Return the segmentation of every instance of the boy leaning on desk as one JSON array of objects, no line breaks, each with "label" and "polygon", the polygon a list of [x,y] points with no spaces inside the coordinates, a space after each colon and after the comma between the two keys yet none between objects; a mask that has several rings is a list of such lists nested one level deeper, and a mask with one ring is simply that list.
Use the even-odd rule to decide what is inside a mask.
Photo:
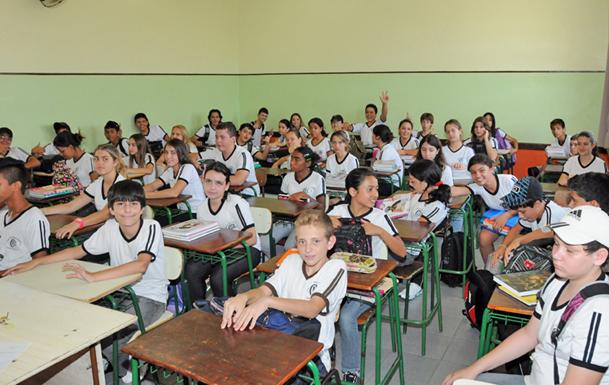
[{"label": "boy leaning on desk", "polygon": [[[110,212],[113,217],[109,220],[81,245],[65,249],[50,255],[32,260],[18,265],[6,271],[4,275],[21,273],[41,265],[79,259],[88,254],[98,255],[109,253],[111,268],[96,272],[89,272],[77,263],[69,262],[64,265],[64,270],[69,271],[65,278],[75,278],[90,282],[101,281],[134,274],[142,274],[142,279],[132,287],[137,296],[143,320],[146,326],[157,320],[163,313],[166,307],[168,282],[164,273],[163,240],[160,224],[156,221],[142,218],[143,209],[146,203],[143,187],[135,181],[125,180],[112,185],[108,193],[108,204]],[[125,344],[137,329],[135,325],[120,332],[119,346]],[[121,354],[119,363],[127,359],[127,355]],[[103,352],[111,355],[111,345]],[[126,311],[134,315],[135,310],[131,307]],[[118,371],[126,372],[122,367]]]}]

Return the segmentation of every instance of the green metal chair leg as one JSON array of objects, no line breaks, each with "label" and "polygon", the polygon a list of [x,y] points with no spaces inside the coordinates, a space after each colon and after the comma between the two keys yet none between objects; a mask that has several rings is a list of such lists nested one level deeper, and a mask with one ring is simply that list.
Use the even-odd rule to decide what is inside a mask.
[{"label": "green metal chair leg", "polygon": [[138,327],[141,333],[145,334],[146,331],[143,319],[139,305],[139,301],[136,295],[131,286],[126,286],[125,289],[129,294],[131,298],[132,304],[134,308],[136,314]]},{"label": "green metal chair leg", "polygon": [[[440,289],[440,275],[439,271],[440,263],[439,257],[438,248],[437,238],[434,233],[431,233],[432,243],[432,267],[433,279],[435,283],[434,290],[437,302],[437,316],[438,320],[439,332],[443,332],[442,306],[441,294]],[[432,293],[432,299],[434,294]],[[433,309],[433,303],[432,306]]]},{"label": "green metal chair leg", "polygon": [[[139,362],[136,358],[132,358],[131,361],[132,382],[133,385],[139,385],[140,382],[139,377],[139,366],[140,368]],[[115,371],[118,373],[117,369]]]},{"label": "green metal chair leg", "polygon": [[360,378],[365,378],[366,364],[367,339],[367,335],[368,323],[367,321],[362,327],[361,331],[360,354]]},{"label": "green metal chair leg", "polygon": [[482,357],[485,353],[487,342],[488,337],[489,339],[488,332],[488,328],[490,319],[490,315],[491,311],[488,308],[484,310],[483,315],[481,326],[481,331],[480,335],[478,353],[477,358]]},{"label": "green metal chair leg", "polygon": [[192,210],[190,205],[188,201],[186,201],[184,202],[187,208],[187,212],[188,212],[189,219],[193,219]]},{"label": "green metal chair leg", "polygon": [[307,364],[307,368],[310,370],[313,375],[311,385],[321,385],[321,381],[318,367],[317,366],[313,361],[309,361]]},{"label": "green metal chair leg", "polygon": [[228,296],[228,286],[227,267],[227,263],[226,256],[223,251],[219,251],[218,254],[221,258],[222,276],[223,292],[223,296]]}]

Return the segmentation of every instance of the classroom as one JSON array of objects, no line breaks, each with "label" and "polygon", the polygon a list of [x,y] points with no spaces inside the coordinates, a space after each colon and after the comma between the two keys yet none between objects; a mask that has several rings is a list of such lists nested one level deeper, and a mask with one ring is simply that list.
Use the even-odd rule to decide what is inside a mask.
[{"label": "classroom", "polygon": [[[583,383],[609,384],[608,363],[587,349],[582,360],[549,343],[527,345],[523,336],[561,318],[538,301],[509,286],[510,274],[544,272],[535,293],[568,301],[593,281],[608,281],[603,258],[609,247],[603,234],[590,230],[585,242],[568,243],[580,223],[605,223],[607,210],[609,127],[609,3],[603,0],[466,1],[263,0],[99,1],[87,0],[4,0],[0,6],[2,60],[0,73],[0,273],[0,384],[41,383],[55,384],[204,383],[425,384],[571,383],[575,371]],[[10,324],[37,328],[25,301],[46,301],[39,311],[56,305],[52,321],[61,326],[40,340],[11,329]],[[274,316],[293,324],[315,320],[316,335],[305,340],[263,321]],[[560,263],[563,247],[571,256],[576,244],[590,271],[573,273]],[[518,338],[529,349],[513,357],[505,354]],[[609,333],[597,312],[598,346]],[[71,345],[57,342],[68,330],[79,330]],[[196,330],[197,350],[182,350]],[[558,364],[541,353],[550,348],[558,353]],[[605,295],[586,300],[601,307]],[[233,330],[251,324],[256,332]],[[233,341],[232,357],[222,348]],[[483,297],[479,286],[491,282]],[[67,319],[78,310],[83,319]]]}]

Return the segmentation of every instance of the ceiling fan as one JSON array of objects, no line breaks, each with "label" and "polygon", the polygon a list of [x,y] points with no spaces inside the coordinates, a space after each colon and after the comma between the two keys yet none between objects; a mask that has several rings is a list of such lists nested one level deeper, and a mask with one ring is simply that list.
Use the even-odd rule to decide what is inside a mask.
[{"label": "ceiling fan", "polygon": [[40,0],[40,3],[45,7],[50,8],[55,6],[58,5],[64,1],[65,0]]}]

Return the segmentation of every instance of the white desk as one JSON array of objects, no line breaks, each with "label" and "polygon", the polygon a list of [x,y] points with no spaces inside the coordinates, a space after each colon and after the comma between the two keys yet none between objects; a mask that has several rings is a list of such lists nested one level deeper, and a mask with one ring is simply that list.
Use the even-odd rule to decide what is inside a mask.
[{"label": "white desk", "polygon": [[[51,264],[39,266],[24,273],[8,276],[2,279],[4,281],[15,283],[45,292],[62,296],[89,303],[94,302],[128,285],[135,283],[141,278],[141,273],[104,281],[89,283],[79,279],[71,279],[65,278],[69,271],[63,271],[63,267],[66,262],[59,262]],[[94,272],[110,268],[111,266],[82,261],[68,261],[80,264],[88,271]]]},{"label": "white desk", "polygon": [[9,313],[8,325],[0,325],[0,341],[27,341],[32,342],[28,349],[6,368],[0,372],[0,385],[18,384],[47,368],[85,349],[89,349],[105,338],[135,322],[135,316],[39,291],[0,279],[0,309],[3,314]]}]

